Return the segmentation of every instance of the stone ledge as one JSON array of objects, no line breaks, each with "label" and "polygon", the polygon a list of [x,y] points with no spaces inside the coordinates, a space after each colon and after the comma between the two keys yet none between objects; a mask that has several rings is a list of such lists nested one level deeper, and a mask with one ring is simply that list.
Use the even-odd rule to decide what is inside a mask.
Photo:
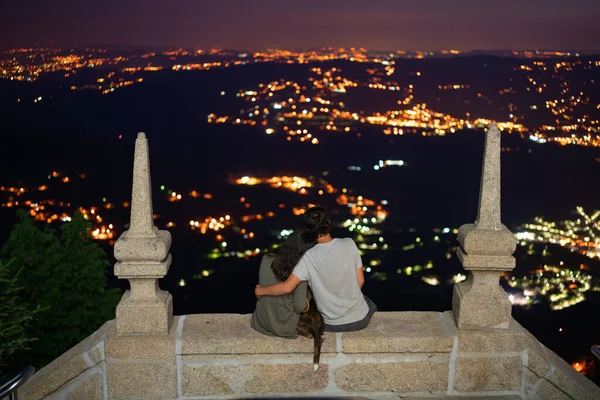
[{"label": "stone ledge", "polygon": [[[450,400],[522,400],[522,397],[519,395],[499,395],[477,396],[460,396],[451,395],[447,396],[443,396],[442,398]],[[401,400],[431,400],[437,398],[441,397],[402,397]],[[394,398],[397,400],[397,397]]]},{"label": "stone ledge", "polygon": [[458,349],[459,355],[462,353],[495,353],[520,352],[525,349],[525,340],[526,336],[523,328],[513,319],[510,320],[509,329],[492,329],[492,328],[476,330],[462,330],[458,331]]},{"label": "stone ledge", "polygon": [[477,392],[500,391],[520,391],[522,384],[522,357],[517,357],[474,358],[460,358],[456,360],[456,379],[454,389],[458,392]]},{"label": "stone ledge", "polygon": [[556,387],[556,386],[544,379],[543,379],[539,386],[537,394],[541,399],[548,400],[574,400],[572,398],[562,391]]},{"label": "stone ledge", "polygon": [[49,395],[42,398],[49,400],[77,400],[81,399],[92,400],[104,400],[104,382],[106,367],[105,362],[102,362],[94,367],[88,369],[74,378],[68,381],[57,390]]},{"label": "stone ledge", "polygon": [[525,343],[528,355],[528,369],[534,373],[537,377],[544,377],[550,370],[550,364],[548,360],[547,349],[530,333],[524,329],[523,330],[525,337]]},{"label": "stone ledge", "polygon": [[108,384],[108,395],[109,399],[147,399],[165,400],[177,398],[177,372],[175,362],[151,362],[147,361],[138,363],[133,362],[129,363],[108,363],[106,373]]},{"label": "stone ledge", "polygon": [[31,400],[42,399],[62,387],[63,385],[104,360],[104,356],[101,350],[105,339],[112,326],[114,325],[114,319],[103,324],[98,330],[78,344],[63,354],[36,373],[29,380],[18,392],[20,398]]},{"label": "stone ledge", "polygon": [[[224,355],[220,354],[196,355],[185,355],[179,356],[183,365],[198,366],[211,365],[209,366],[222,365],[276,364],[313,364],[313,353],[294,353],[280,354],[272,353],[270,354],[232,354]],[[334,353],[323,353],[320,358],[320,365],[332,364],[334,365],[354,363],[385,363],[404,362],[427,361],[449,362],[449,353],[356,353],[352,354]]]},{"label": "stone ledge", "polygon": [[527,368],[528,372],[527,377],[528,383],[538,387],[538,391],[537,395],[544,399],[549,399],[570,398],[578,400],[596,400],[600,399],[600,388],[584,376],[576,371],[567,363],[557,355],[541,343],[529,332],[519,325],[524,335],[528,358]]},{"label": "stone ledge", "polygon": [[584,376],[576,371],[567,363],[553,352],[546,348],[548,356],[548,362],[554,367],[554,371],[546,379],[555,386],[574,399],[579,400],[596,400],[600,399],[600,388]]},{"label": "stone ledge", "polygon": [[87,399],[85,400],[104,399],[104,375],[100,373],[96,373],[85,378],[68,396],[67,399],[70,400],[74,400]]},{"label": "stone ledge", "polygon": [[[250,325],[251,314],[196,314],[186,316],[183,327],[181,355],[196,354],[270,354],[313,353],[313,340],[302,337],[295,339],[290,339],[266,336],[254,330]],[[321,353],[330,353],[336,351],[336,336],[332,333],[325,333]]]},{"label": "stone ledge", "polygon": [[373,317],[368,327],[360,331],[344,333],[342,337],[342,346],[343,352],[348,354],[357,353],[448,353],[452,351],[454,340],[442,324],[444,314],[436,312],[376,312]]},{"label": "stone ledge", "polygon": [[[313,357],[313,353],[286,353],[282,354],[278,353],[261,354],[255,353],[253,354],[223,354],[181,355],[180,358],[183,363],[196,364],[217,364],[221,363],[226,364],[248,364],[255,363],[255,364],[271,362],[290,363],[312,363]],[[335,353],[325,353],[320,356],[321,363],[338,355]]]},{"label": "stone ledge", "polygon": [[201,395],[229,395],[252,394],[281,393],[305,393],[322,391],[327,385],[329,372],[327,366],[323,365],[315,372],[312,365],[272,364],[257,364],[253,365],[189,366],[183,366],[182,375],[182,382],[183,396],[191,397]]},{"label": "stone ledge", "polygon": [[335,370],[335,379],[338,386],[343,390],[349,392],[394,392],[415,393],[419,392],[442,393],[446,391],[448,386],[448,362],[430,361],[415,361],[417,362],[377,363],[364,363],[348,364]]}]

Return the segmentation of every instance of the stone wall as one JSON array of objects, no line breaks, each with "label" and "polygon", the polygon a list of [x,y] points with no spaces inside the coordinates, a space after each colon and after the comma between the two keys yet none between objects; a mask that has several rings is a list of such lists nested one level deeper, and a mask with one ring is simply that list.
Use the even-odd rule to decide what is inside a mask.
[{"label": "stone wall", "polygon": [[367,330],[349,333],[325,333],[320,368],[314,373],[312,363],[312,340],[304,338],[290,339],[268,337],[255,332],[249,325],[250,316],[234,314],[203,314],[174,317],[168,335],[118,335],[113,321],[108,322],[94,334],[33,376],[19,393],[22,399],[195,399],[221,397],[342,396],[380,397],[389,395],[422,397],[479,396],[486,398],[600,400],[600,388],[574,370],[512,319],[508,330],[458,330],[452,312],[377,312]]}]

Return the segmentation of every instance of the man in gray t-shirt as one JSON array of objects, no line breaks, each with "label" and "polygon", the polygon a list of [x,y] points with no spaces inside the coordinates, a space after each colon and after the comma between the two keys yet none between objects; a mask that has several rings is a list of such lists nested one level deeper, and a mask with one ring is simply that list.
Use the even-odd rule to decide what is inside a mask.
[{"label": "man in gray t-shirt", "polygon": [[325,324],[330,325],[343,325],[363,320],[370,310],[362,293],[357,275],[362,275],[362,262],[357,246],[351,238],[338,239],[333,237],[331,241],[320,243],[307,251],[293,270],[293,274],[301,281],[307,281],[313,293],[317,306],[323,317]]}]

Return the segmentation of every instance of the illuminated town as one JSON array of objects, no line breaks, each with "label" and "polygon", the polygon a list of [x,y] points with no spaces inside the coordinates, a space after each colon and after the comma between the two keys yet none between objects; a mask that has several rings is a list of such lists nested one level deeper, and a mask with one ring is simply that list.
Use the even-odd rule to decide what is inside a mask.
[{"label": "illuminated town", "polygon": [[[431,110],[423,103],[414,105],[414,84],[402,90],[396,81],[387,81],[383,84],[379,75],[393,75],[393,61],[384,61],[381,69],[386,72],[377,73],[378,67],[367,71],[372,77],[363,82],[355,82],[343,76],[343,71],[336,67],[326,70],[315,67],[310,70],[312,74],[308,80],[308,85],[292,81],[277,81],[259,84],[258,89],[237,91],[236,96],[248,104],[241,117],[208,115],[208,123],[229,123],[264,127],[264,132],[269,135],[280,132],[286,134],[289,141],[294,137],[315,145],[319,143],[318,135],[323,131],[360,134],[366,125],[382,126],[384,135],[420,134],[424,136],[452,134],[459,130],[486,127],[493,121],[480,118],[473,120],[458,118]],[[351,89],[359,87],[373,91],[385,90],[397,92],[401,98],[397,103],[397,109],[369,114],[362,110],[352,110],[341,100]],[[524,132],[525,128],[520,124],[512,122],[498,122],[499,127],[509,131]],[[441,91],[449,89],[440,86]],[[452,85],[459,88],[463,85]]]},{"label": "illuminated town", "polygon": [[[319,144],[318,134],[324,131],[350,132],[360,135],[365,125],[379,125],[386,135],[418,134],[423,136],[452,134],[459,130],[485,127],[495,121],[500,129],[518,133],[537,143],[555,142],[562,145],[600,146],[599,123],[598,113],[593,111],[600,109],[600,104],[590,106],[590,99],[582,90],[573,94],[568,83],[568,75],[576,70],[600,69],[600,61],[566,61],[555,63],[537,61],[515,67],[516,79],[526,80],[524,87],[527,93],[536,93],[541,96],[550,84],[560,88],[560,97],[530,105],[526,111],[511,103],[507,105],[509,112],[507,120],[497,121],[475,116],[469,112],[462,118],[435,111],[426,104],[415,100],[418,84],[423,74],[419,71],[412,73],[415,83],[403,87],[396,81],[385,79],[394,75],[396,61],[392,58],[383,60],[377,59],[364,61],[380,64],[366,70],[369,76],[363,81],[354,81],[344,76],[342,69],[335,67],[325,70],[316,66],[311,69],[312,75],[307,82],[277,81],[259,84],[257,88],[237,91],[236,95],[249,104],[240,117],[209,114],[207,122],[256,125],[264,127],[266,135],[281,132],[288,134],[288,140],[295,136],[301,140],[314,144]],[[350,92],[359,88],[398,92],[398,108],[370,113],[360,109],[351,109],[341,99]],[[528,125],[525,113],[534,113],[543,108],[549,110],[555,119],[539,126]],[[469,84],[445,84],[436,86],[439,91],[454,91],[470,89]],[[498,90],[499,97],[518,94],[513,87]],[[472,101],[483,100],[492,105],[492,100],[484,93],[478,92]],[[545,75],[550,75],[554,83],[538,83],[535,79],[548,80]],[[594,86],[595,79],[588,79],[582,85]],[[464,100],[467,104],[472,100]]]},{"label": "illuminated town", "polygon": [[[61,74],[70,92],[95,91],[107,95],[124,88],[143,83],[153,73],[204,71],[262,63],[305,64],[310,74],[306,81],[276,80],[241,89],[234,93],[222,91],[220,95],[237,97],[244,105],[244,110],[225,114],[209,113],[208,122],[261,127],[266,135],[283,134],[290,140],[294,139],[317,145],[323,132],[336,132],[360,135],[367,126],[379,127],[385,135],[448,135],[460,130],[486,127],[493,121],[502,129],[541,144],[551,142],[561,145],[600,146],[599,124],[600,102],[589,97],[600,68],[600,60],[579,53],[528,51],[501,52],[496,55],[514,58],[515,64],[507,74],[507,85],[492,92],[479,89],[470,82],[431,82],[434,77],[416,69],[401,74],[399,70],[405,62],[415,63],[430,58],[448,58],[469,55],[453,50],[434,52],[415,52],[397,51],[372,53],[363,48],[331,48],[302,52],[273,49],[256,53],[227,51],[219,49],[176,49],[152,52],[126,52],[103,48],[71,49],[24,48],[0,51],[0,79],[31,82],[50,74]],[[379,92],[386,91],[395,105],[369,111],[353,105],[355,96],[368,96],[367,91]],[[505,118],[492,118],[468,108],[483,105],[506,109]],[[464,103],[466,110],[458,113],[441,112],[447,101]],[[332,62],[355,64],[362,76],[358,79],[356,71],[346,71],[347,67],[329,67]],[[43,95],[14,100],[35,103],[48,101]],[[426,85],[433,85],[431,90],[423,91]]]},{"label": "illuminated town", "polygon": [[600,291],[600,282],[587,272],[587,267],[581,266],[575,270],[567,268],[562,261],[559,266],[553,266],[545,265],[541,268],[524,277],[509,276],[510,274],[503,275],[503,278],[510,287],[519,291],[515,293],[510,292],[509,298],[513,304],[521,306],[527,306],[537,302],[544,301],[548,303],[551,310],[561,310],[579,303],[586,300],[585,294],[589,291]]},{"label": "illuminated town", "polygon": [[591,258],[600,258],[600,209],[589,216],[582,207],[577,207],[574,219],[555,222],[549,222],[540,217],[536,218],[534,223],[524,224],[521,231],[516,234],[517,239],[527,242],[549,243],[559,245],[568,249],[573,252],[577,252]]}]

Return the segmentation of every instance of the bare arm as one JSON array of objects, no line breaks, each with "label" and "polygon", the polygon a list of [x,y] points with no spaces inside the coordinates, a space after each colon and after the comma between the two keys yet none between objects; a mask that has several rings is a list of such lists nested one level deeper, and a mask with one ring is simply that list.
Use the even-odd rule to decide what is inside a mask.
[{"label": "bare arm", "polygon": [[256,285],[255,290],[255,294],[258,299],[262,296],[276,296],[285,295],[293,292],[296,287],[300,284],[301,280],[296,276],[292,272],[286,281],[263,287]]},{"label": "bare arm", "polygon": [[364,284],[364,277],[363,268],[361,267],[356,270],[357,272],[357,277],[358,285],[361,290]]}]

